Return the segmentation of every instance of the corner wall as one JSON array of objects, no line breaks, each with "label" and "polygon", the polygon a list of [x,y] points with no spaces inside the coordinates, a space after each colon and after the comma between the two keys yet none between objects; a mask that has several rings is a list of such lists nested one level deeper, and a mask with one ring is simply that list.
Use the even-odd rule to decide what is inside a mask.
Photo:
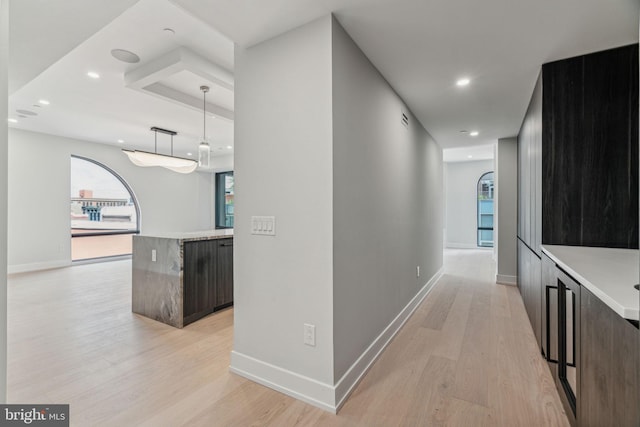
[{"label": "corner wall", "polygon": [[484,173],[494,171],[494,160],[483,160],[481,161],[457,162],[445,162],[445,187],[446,209],[446,238],[445,245],[449,248],[477,248],[477,182]]},{"label": "corner wall", "polygon": [[10,273],[71,265],[69,204],[70,158],[72,154],[93,159],[107,166],[123,177],[132,189],[140,205],[141,217],[141,232],[146,233],[173,231],[195,231],[214,227],[213,199],[214,195],[213,174],[197,172],[185,175],[158,168],[142,168],[132,165],[119,147],[82,141],[12,128],[9,132],[9,196],[9,211],[8,260]]},{"label": "corner wall", "polygon": [[[333,230],[334,252],[333,256],[334,376],[338,390],[336,399],[342,399],[411,311],[428,290],[427,283],[431,278],[438,277],[442,262],[443,189],[442,150],[370,61],[335,19],[332,33],[333,61]],[[409,126],[402,125],[402,113],[409,115]],[[421,274],[417,278],[417,266]]]},{"label": "corner wall", "polygon": [[[331,411],[333,405],[332,230],[332,191],[331,20],[328,16],[246,49],[235,46],[235,173],[234,288],[234,342],[231,363],[231,371]],[[251,235],[251,216],[275,216],[276,236]],[[304,323],[315,325],[316,346],[304,345]]]},{"label": "corner wall", "polygon": [[504,284],[516,284],[517,276],[517,161],[517,137],[499,139],[496,147],[495,184],[497,198],[495,207],[497,222],[496,244],[497,248],[497,271],[496,282]]},{"label": "corner wall", "polygon": [[[236,48],[235,172],[234,341],[230,371],[334,413],[363,374],[402,325],[439,276],[442,264],[443,182],[441,149],[332,16],[325,17],[249,48]],[[275,216],[276,236],[251,235],[251,216]],[[316,346],[304,345],[303,324],[315,324]],[[400,124],[403,111],[409,116],[409,127]],[[420,278],[416,277],[416,266],[421,266]]]}]

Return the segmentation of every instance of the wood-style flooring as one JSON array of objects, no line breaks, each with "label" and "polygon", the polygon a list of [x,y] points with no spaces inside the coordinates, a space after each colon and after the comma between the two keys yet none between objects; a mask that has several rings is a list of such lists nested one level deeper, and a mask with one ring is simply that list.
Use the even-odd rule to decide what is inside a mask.
[{"label": "wood-style flooring", "polygon": [[232,308],[207,317],[180,330],[131,313],[131,263],[127,260],[10,276],[9,284],[8,393],[10,403],[70,403],[71,425],[154,426],[482,426],[568,426],[567,421],[549,371],[538,350],[517,288],[494,284],[494,267],[490,250],[454,250],[445,253],[445,274],[356,388],[337,416],[333,415],[228,372],[233,330]]}]

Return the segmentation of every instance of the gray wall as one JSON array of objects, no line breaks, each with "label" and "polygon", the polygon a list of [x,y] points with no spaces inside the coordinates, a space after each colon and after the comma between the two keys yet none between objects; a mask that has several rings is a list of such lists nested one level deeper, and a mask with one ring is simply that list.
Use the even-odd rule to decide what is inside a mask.
[{"label": "gray wall", "polygon": [[445,163],[445,185],[446,221],[445,242],[446,246],[452,248],[477,248],[477,184],[479,179],[483,174],[494,170],[494,160],[483,160],[481,161],[455,162]]},{"label": "gray wall", "polygon": [[120,175],[129,184],[138,200],[141,212],[141,228],[144,233],[175,231],[193,231],[213,228],[213,174],[199,172],[183,175],[160,168],[141,168],[132,164],[118,147],[86,142],[47,134],[11,129],[9,133],[9,212],[8,259],[10,271],[15,272],[70,265],[70,219],[69,212],[70,158],[72,154],[90,158],[106,165]]},{"label": "gray wall", "polygon": [[[333,27],[333,216],[334,263],[333,284],[335,378],[337,382],[442,265],[442,207],[443,202],[442,151],[424,128],[410,113],[403,102],[349,36],[336,21]],[[407,129],[400,121],[403,110],[410,116],[410,124]],[[416,277],[416,266],[421,266],[421,278]]]},{"label": "gray wall", "polygon": [[0,402],[6,402],[7,345],[7,283],[6,279],[7,269],[7,174],[8,150],[7,136],[8,98],[8,45],[9,41],[8,30],[9,0],[0,0],[0,101],[0,156],[0,284]]},{"label": "gray wall", "polygon": [[[232,368],[280,385],[293,377],[307,384],[320,384],[328,391],[333,383],[332,296],[332,214],[331,51],[330,16],[319,20],[249,48],[235,47],[235,167],[234,294],[234,351],[232,355]],[[251,216],[276,216],[276,236],[257,236],[250,233]],[[316,326],[316,347],[303,344],[303,326],[306,322]],[[300,388],[293,384],[287,388]]]},{"label": "gray wall", "polygon": [[495,180],[497,198],[495,206],[497,222],[497,282],[515,284],[517,273],[517,147],[517,137],[500,139],[497,145],[496,154],[496,182]]}]

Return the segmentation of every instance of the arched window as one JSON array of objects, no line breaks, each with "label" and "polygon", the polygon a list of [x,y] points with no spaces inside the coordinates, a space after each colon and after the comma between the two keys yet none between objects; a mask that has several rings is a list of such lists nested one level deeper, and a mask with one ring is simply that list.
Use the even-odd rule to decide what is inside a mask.
[{"label": "arched window", "polygon": [[140,232],[140,213],[137,201],[130,187],[121,177],[108,167],[94,160],[78,156],[71,156],[70,178],[70,209],[71,255],[72,261],[127,255],[132,253],[132,235]]},{"label": "arched window", "polygon": [[494,174],[492,170],[482,175],[478,181],[477,186],[477,245],[480,247],[493,247],[494,238],[493,234],[494,220]]}]

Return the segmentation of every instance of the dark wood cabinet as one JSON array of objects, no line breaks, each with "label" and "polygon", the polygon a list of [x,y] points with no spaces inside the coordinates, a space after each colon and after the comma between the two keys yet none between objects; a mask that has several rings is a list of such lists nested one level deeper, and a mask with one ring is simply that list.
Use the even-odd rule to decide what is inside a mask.
[{"label": "dark wood cabinet", "polygon": [[590,292],[583,287],[581,294],[581,365],[581,401],[578,418],[580,426],[604,427],[608,426],[623,427],[640,426],[640,356],[638,352],[640,345],[640,333],[636,327],[621,317]]},{"label": "dark wood cabinet", "polygon": [[555,374],[555,367],[553,364],[558,362],[557,342],[558,328],[558,298],[557,275],[557,268],[554,262],[547,255],[543,254],[541,262],[541,274],[542,278],[541,283],[542,302],[541,315],[541,319],[542,323],[541,327],[542,339],[541,337],[542,352],[545,357],[552,365],[552,370]]},{"label": "dark wood cabinet", "polygon": [[525,308],[531,324],[534,334],[539,345],[541,344],[542,336],[542,297],[541,274],[541,259],[523,242],[518,239],[518,284]]},{"label": "dark wood cabinet", "polygon": [[222,239],[217,241],[216,267],[215,290],[215,309],[220,309],[228,306],[233,303],[233,239]]},{"label": "dark wood cabinet", "polygon": [[638,44],[544,64],[542,71],[542,169],[543,173],[542,192],[543,231],[541,240],[545,244],[628,248],[638,248]]},{"label": "dark wood cabinet", "polygon": [[542,159],[541,155],[542,145],[542,77],[540,76],[536,83],[533,94],[518,136],[518,237],[539,256],[541,256],[542,230]]},{"label": "dark wood cabinet", "polygon": [[233,301],[233,238],[202,240],[185,242],[183,249],[183,326],[191,323],[215,311],[232,305]]}]

